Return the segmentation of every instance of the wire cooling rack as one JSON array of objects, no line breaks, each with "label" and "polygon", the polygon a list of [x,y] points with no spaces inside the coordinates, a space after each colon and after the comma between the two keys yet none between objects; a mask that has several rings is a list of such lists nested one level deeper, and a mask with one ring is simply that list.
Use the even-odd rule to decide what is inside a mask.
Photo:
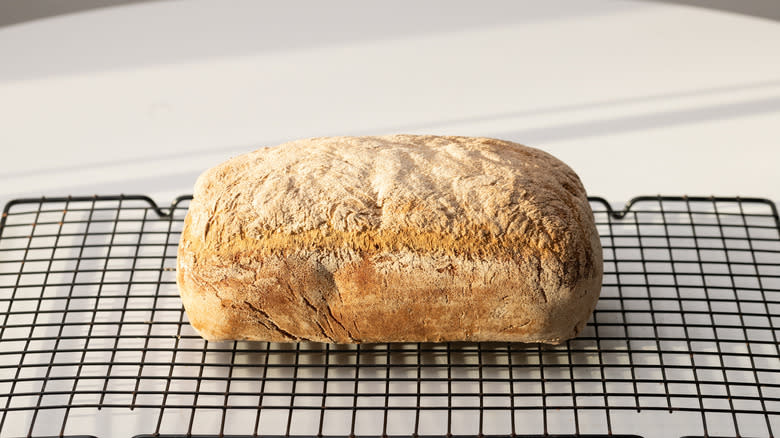
[{"label": "wire cooling rack", "polygon": [[777,331],[780,326],[780,227],[775,205],[762,199],[677,197],[640,197],[616,213],[602,198],[591,198],[605,256],[604,288],[595,314],[580,337],[560,346],[489,343],[334,345],[202,341],[188,324],[175,285],[175,250],[190,197],[180,197],[167,209],[142,196],[21,199],[7,204],[0,226],[0,436],[225,436],[483,435],[526,436],[562,435],[721,436],[772,436],[780,431],[780,354]]}]

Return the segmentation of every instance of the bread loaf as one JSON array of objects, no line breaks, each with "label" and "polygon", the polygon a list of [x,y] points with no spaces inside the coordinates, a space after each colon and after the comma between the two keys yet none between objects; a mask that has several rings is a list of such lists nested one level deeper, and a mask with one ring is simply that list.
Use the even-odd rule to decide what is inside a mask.
[{"label": "bread loaf", "polygon": [[258,340],[280,342],[311,341],[337,343],[472,341],[560,342],[577,335],[585,325],[599,297],[602,275],[602,250],[585,190],[575,172],[548,153],[506,141],[484,138],[396,135],[380,137],[343,137],[300,140],[238,156],[203,173],[197,181],[178,247],[177,282],[190,324],[207,340]]}]

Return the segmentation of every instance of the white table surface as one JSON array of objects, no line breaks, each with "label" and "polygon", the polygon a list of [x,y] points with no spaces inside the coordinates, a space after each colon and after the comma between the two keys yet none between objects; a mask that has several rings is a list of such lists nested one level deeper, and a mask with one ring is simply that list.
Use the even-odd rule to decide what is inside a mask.
[{"label": "white table surface", "polygon": [[[589,193],[619,203],[641,194],[669,194],[761,196],[780,202],[780,22],[666,4],[627,1],[384,2],[380,4],[355,1],[305,2],[190,2],[155,2],[85,12],[0,28],[0,205],[13,198],[44,195],[147,194],[162,204],[191,191],[197,174],[233,155],[293,139],[312,136],[426,133],[499,137],[539,147],[566,161],[579,173]],[[684,416],[665,416],[665,426],[686,432]],[[144,432],[143,424],[131,423],[122,430]],[[110,420],[101,427],[117,428]]]},{"label": "white table surface", "polygon": [[404,132],[495,136],[542,148],[568,162],[580,175],[590,193],[618,203],[643,193],[762,196],[780,201],[780,23],[697,8],[643,2],[590,0],[537,2],[391,2],[369,6],[356,0],[323,3],[236,2],[225,8],[217,1],[155,2],[92,11],[0,28],[0,203],[21,196],[133,193],[148,194],[163,204],[179,194],[191,192],[194,179],[203,170],[231,156],[287,140],[311,136],[380,134]]}]

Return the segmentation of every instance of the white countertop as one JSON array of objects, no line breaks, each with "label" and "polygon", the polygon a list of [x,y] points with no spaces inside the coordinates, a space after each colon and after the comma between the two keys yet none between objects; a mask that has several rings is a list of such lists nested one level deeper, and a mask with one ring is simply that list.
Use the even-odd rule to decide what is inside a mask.
[{"label": "white countertop", "polygon": [[[194,0],[186,2],[153,2],[56,17],[0,29],[0,205],[16,197],[106,194],[147,194],[164,205],[180,194],[190,193],[197,174],[231,156],[292,139],[315,136],[423,133],[500,137],[538,147],[563,159],[579,173],[589,193],[619,203],[641,194],[755,196],[780,201],[780,22],[647,1],[595,1],[387,2],[381,5],[356,1],[306,2],[223,2]],[[686,431],[684,417],[655,414],[666,427]],[[143,426],[135,423],[125,430],[143,432]]]},{"label": "white countertop", "polygon": [[539,2],[435,2],[420,6],[412,1],[370,7],[358,1],[301,4],[240,2],[226,8],[216,1],[153,2],[56,17],[0,29],[0,144],[2,148],[0,203],[19,196],[144,193],[163,203],[190,190],[199,172],[233,155],[287,140],[311,136],[416,133],[495,136],[542,148],[568,162],[581,176],[590,193],[619,203],[642,193],[761,196],[780,201],[780,56],[780,22],[694,8],[643,2],[590,0]]}]

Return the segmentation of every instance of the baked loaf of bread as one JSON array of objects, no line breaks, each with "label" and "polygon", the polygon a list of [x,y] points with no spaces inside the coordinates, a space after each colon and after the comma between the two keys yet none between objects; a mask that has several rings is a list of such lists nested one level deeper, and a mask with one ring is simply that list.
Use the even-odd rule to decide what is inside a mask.
[{"label": "baked loaf of bread", "polygon": [[484,138],[396,135],[380,137],[341,137],[300,140],[238,156],[202,174],[197,181],[179,244],[177,282],[190,324],[207,340],[258,340],[280,342],[309,341],[339,343],[471,341],[505,341],[558,343],[579,334],[597,303],[602,281],[602,249],[585,191],[575,172],[548,153],[506,141]]}]

